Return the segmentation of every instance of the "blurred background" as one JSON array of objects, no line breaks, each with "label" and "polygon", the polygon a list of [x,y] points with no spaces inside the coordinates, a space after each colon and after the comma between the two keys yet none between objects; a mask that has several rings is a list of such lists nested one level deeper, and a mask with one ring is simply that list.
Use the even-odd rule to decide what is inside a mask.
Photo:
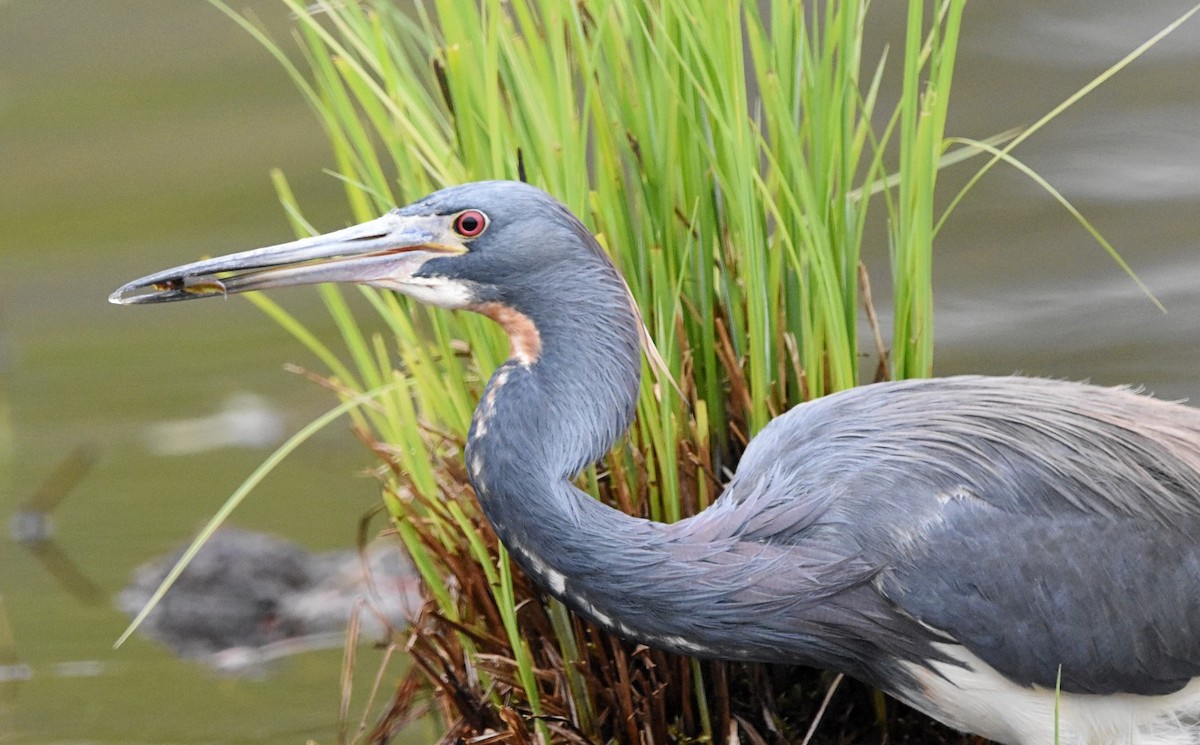
[{"label": "blurred background", "polygon": [[[193,259],[292,238],[268,177],[272,167],[285,172],[310,222],[327,231],[349,220],[321,128],[276,62],[228,18],[201,0],[0,0],[0,521],[0,742],[332,742],[341,692],[339,650],[293,656],[247,675],[223,675],[137,635],[117,652],[111,645],[128,621],[113,600],[143,563],[179,548],[281,440],[334,404],[331,395],[282,366],[317,362],[244,300],[122,309],[105,302],[110,290],[136,276]],[[1200,23],[1192,21],[1015,152],[1080,207],[1170,311],[1162,314],[1060,206],[1023,175],[1001,166],[988,175],[946,225],[935,248],[937,373],[1014,373],[1136,384],[1172,400],[1200,393]],[[1075,0],[1049,4],[994,0],[967,8],[948,133],[978,138],[1033,121],[1186,10],[1188,2],[1160,2],[1147,9],[1114,0]],[[285,538],[314,553],[353,547],[359,519],[377,498],[367,453],[340,422],[304,446],[265,482],[231,520],[240,527]],[[278,292],[275,298],[330,341],[334,334],[312,292]],[[875,3],[871,24],[877,50],[902,40],[902,4]],[[239,0],[279,39],[288,35],[288,14],[276,0]],[[869,256],[878,308],[888,306],[885,244]],[[381,657],[362,649],[355,700],[360,703]],[[943,174],[945,200],[974,172],[973,161]]]}]

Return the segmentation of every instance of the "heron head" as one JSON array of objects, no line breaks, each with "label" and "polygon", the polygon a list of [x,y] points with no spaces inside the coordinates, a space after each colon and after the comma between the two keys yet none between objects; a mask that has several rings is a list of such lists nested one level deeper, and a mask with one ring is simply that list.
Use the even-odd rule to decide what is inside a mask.
[{"label": "heron head", "polygon": [[580,259],[607,260],[580,222],[562,205],[540,189],[518,182],[490,181],[450,187],[370,221],[344,229],[291,242],[195,262],[139,278],[113,292],[109,301],[122,305],[178,301],[287,286],[331,282],[363,283],[400,292],[422,302],[446,308],[513,307],[524,291],[569,275]]}]

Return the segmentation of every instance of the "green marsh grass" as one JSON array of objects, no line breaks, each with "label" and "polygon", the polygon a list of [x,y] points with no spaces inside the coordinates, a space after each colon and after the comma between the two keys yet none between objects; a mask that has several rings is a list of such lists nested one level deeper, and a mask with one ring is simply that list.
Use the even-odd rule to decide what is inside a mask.
[{"label": "green marsh grass", "polygon": [[[943,135],[962,1],[944,2],[930,19],[913,3],[903,57],[906,85],[895,112],[876,111],[884,62],[861,59],[866,3],[837,1],[800,13],[793,2],[564,3],[439,0],[406,15],[389,4],[285,1],[295,15],[306,70],[231,10],[287,67],[328,133],[354,219],[363,220],[450,183],[489,178],[525,178],[556,195],[587,223],[624,273],[667,371],[647,371],[633,431],[584,481],[584,488],[624,511],[670,522],[703,509],[718,494],[744,443],[777,414],[802,401],[860,383],[860,254],[870,208],[885,209],[892,224],[898,333],[891,346],[896,376],[929,374],[932,365],[930,271],[933,190],[948,144]],[[348,396],[393,383],[396,391],[353,413],[356,430],[383,457],[385,501],[433,600],[408,644],[453,738],[500,730],[512,739],[724,740],[735,730],[785,734],[790,726],[782,713],[763,717],[771,675],[669,657],[608,638],[541,594],[513,567],[480,516],[459,463],[473,405],[490,372],[506,355],[506,340],[482,319],[427,311],[387,293],[357,288],[389,332],[367,338],[340,288],[319,289],[343,336],[339,351],[312,337],[269,298],[255,301],[325,362],[333,386]],[[900,153],[894,198],[879,198],[889,147]],[[300,233],[311,232],[281,176],[276,183]],[[739,700],[748,680],[759,681],[761,692]]]},{"label": "green marsh grass", "polygon": [[[595,497],[629,513],[671,522],[703,509],[718,495],[747,440],[787,407],[879,376],[912,377],[932,372],[931,246],[939,226],[934,197],[939,169],[983,150],[1010,162],[1015,132],[983,142],[953,141],[944,134],[964,0],[910,1],[903,49],[888,52],[904,74],[898,103],[886,112],[878,107],[885,60],[863,60],[867,2],[834,0],[801,10],[793,0],[564,2],[560,0],[431,0],[407,14],[388,1],[280,0],[294,13],[299,60],[221,0],[211,1],[260,40],[291,75],[328,135],[353,220],[365,220],[445,185],[478,179],[523,178],[552,192],[586,222],[623,272],[666,370],[647,369],[631,434],[580,481]],[[383,741],[407,721],[431,709],[445,724],[444,742],[796,741],[808,736],[829,678],[786,675],[767,667],[702,663],[649,650],[606,635],[540,592],[514,567],[481,516],[460,461],[473,406],[492,369],[506,357],[507,340],[483,318],[427,310],[389,292],[323,286],[318,289],[341,335],[336,342],[318,339],[269,297],[250,297],[326,366],[320,378],[343,402],[322,420],[347,412],[357,435],[379,455],[382,492],[394,532],[407,547],[430,599],[423,616],[394,640],[414,661],[387,704],[367,712],[355,733],[344,728],[338,741]],[[873,325],[871,344],[860,341],[865,276],[859,260],[870,210],[881,210],[889,226],[894,329],[889,345]],[[282,174],[275,185],[299,235],[312,233]],[[860,347],[887,347],[885,362],[864,375]]]}]

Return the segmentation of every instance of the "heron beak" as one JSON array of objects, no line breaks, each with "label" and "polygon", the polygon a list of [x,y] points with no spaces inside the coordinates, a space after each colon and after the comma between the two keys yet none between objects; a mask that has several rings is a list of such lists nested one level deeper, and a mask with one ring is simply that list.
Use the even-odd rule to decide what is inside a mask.
[{"label": "heron beak", "polygon": [[447,228],[447,217],[432,215],[405,216],[393,211],[377,219],[340,230],[291,242],[200,261],[149,275],[125,284],[110,295],[108,300],[115,304],[162,303],[279,287],[330,282],[351,282],[375,284],[401,290],[426,261],[436,257],[464,253],[467,249]]}]

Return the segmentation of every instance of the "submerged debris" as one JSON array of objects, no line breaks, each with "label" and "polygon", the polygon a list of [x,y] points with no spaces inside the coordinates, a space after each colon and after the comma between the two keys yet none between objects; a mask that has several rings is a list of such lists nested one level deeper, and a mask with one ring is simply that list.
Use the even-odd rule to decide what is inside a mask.
[{"label": "submerged debris", "polygon": [[[207,542],[138,631],[162,643],[183,658],[198,659],[229,673],[256,668],[271,659],[317,648],[342,646],[350,617],[362,607],[359,620],[362,635],[371,641],[386,638],[392,630],[404,629],[419,611],[421,601],[414,570],[396,540],[380,539],[366,548],[363,554],[352,550],[316,554],[288,541],[265,534],[225,527]],[[131,583],[117,596],[117,605],[132,617],[139,612],[179,557],[178,551],[137,568]]]}]

